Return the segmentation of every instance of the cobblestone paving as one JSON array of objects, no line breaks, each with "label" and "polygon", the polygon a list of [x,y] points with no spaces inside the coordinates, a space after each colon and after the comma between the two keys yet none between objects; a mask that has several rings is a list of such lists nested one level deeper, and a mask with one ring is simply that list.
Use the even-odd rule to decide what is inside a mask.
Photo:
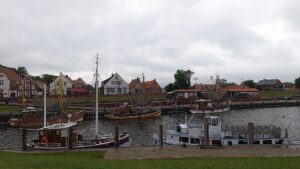
[{"label": "cobblestone paving", "polygon": [[108,149],[104,158],[109,160],[116,159],[122,160],[139,159],[151,159],[170,158],[174,158],[197,157],[279,157],[296,156],[300,156],[300,146],[285,146],[281,147],[269,146],[245,146],[227,147],[219,149],[205,149],[197,147],[193,147],[189,146],[187,147],[173,146],[171,147],[150,147],[128,148],[114,148]]}]

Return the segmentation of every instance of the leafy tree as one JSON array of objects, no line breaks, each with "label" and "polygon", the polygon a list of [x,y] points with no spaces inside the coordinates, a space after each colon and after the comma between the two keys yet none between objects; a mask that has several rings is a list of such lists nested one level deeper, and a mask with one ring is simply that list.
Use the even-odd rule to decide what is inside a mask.
[{"label": "leafy tree", "polygon": [[48,74],[42,74],[42,78],[43,80],[46,84],[50,84],[56,77],[57,79],[57,76]]},{"label": "leafy tree", "polygon": [[243,81],[242,84],[249,87],[250,88],[254,88],[255,86],[255,84],[253,80],[245,80],[247,81]]},{"label": "leafy tree", "polygon": [[22,77],[23,77],[28,74],[28,72],[26,68],[27,67],[21,66],[16,69],[16,73]]},{"label": "leafy tree", "polygon": [[169,83],[169,84],[165,86],[165,91],[168,92],[173,91],[173,83]]},{"label": "leafy tree", "polygon": [[295,86],[296,88],[300,88],[300,77],[299,77],[295,79]]},{"label": "leafy tree", "polygon": [[175,89],[189,89],[191,84],[191,76],[195,73],[190,70],[185,70],[187,71],[180,69],[182,70],[177,70],[177,71],[174,75],[175,81],[173,87]]}]

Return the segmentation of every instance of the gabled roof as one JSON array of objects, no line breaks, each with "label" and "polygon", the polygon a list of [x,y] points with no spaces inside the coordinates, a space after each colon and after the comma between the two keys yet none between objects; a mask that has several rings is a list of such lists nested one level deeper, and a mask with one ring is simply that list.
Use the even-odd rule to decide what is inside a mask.
[{"label": "gabled roof", "polygon": [[141,82],[139,78],[135,78],[137,79],[134,79],[130,82],[129,87],[131,89],[140,88],[142,83]]},{"label": "gabled roof", "polygon": [[100,83],[102,83],[102,86],[106,85],[107,82],[114,77],[115,74],[112,74],[111,77],[110,77]]},{"label": "gabled roof", "polygon": [[279,81],[281,84],[280,80],[276,79],[264,79],[262,80],[261,80],[255,85],[260,86],[265,86],[266,84],[266,86],[270,85],[274,85]]},{"label": "gabled roof", "polygon": [[155,79],[150,81],[145,82],[143,86],[145,88],[143,89],[148,89],[152,87],[157,87],[161,88],[158,83],[157,83]]},{"label": "gabled roof", "polygon": [[81,78],[76,79],[78,80],[74,80],[74,82],[79,82],[85,84],[87,83]]},{"label": "gabled roof", "polygon": [[15,72],[13,68],[11,68],[0,65],[0,72],[4,73],[8,78],[10,81],[21,81],[21,79],[19,75]]}]

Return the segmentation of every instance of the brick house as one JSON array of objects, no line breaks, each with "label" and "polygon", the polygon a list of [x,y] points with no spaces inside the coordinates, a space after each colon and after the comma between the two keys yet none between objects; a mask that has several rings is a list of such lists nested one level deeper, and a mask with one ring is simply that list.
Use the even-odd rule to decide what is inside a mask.
[{"label": "brick house", "polygon": [[0,65],[0,97],[16,97],[20,96],[20,93],[18,93],[18,89],[21,83],[21,79],[19,75],[15,72],[14,68],[11,68]]},{"label": "brick house", "polygon": [[270,91],[278,91],[283,90],[283,85],[280,80],[276,79],[263,79],[256,83],[256,87],[258,90],[265,91],[263,90]]},{"label": "brick house", "polygon": [[150,80],[152,81],[141,82],[140,78],[135,78],[137,79],[133,79],[130,83],[129,86],[129,90],[132,94],[133,93],[141,92],[142,89],[143,91],[144,92],[148,94],[156,94],[161,93],[162,90],[160,86],[157,82],[156,79]]},{"label": "brick house", "polygon": [[86,95],[90,92],[87,89],[87,85],[85,81],[81,78],[77,78],[79,79],[73,81],[72,88],[71,90],[70,88],[70,94],[73,95]]}]

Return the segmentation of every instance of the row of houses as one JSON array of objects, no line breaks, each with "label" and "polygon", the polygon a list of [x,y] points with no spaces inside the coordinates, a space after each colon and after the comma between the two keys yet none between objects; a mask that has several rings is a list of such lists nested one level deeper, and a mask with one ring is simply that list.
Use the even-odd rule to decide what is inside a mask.
[{"label": "row of houses", "polygon": [[141,82],[140,78],[133,79],[129,84],[117,73],[116,73],[114,74],[113,74],[107,79],[103,81],[102,80],[101,87],[102,93],[105,95],[114,95],[132,93],[138,93],[143,91],[145,93],[150,94],[154,94],[161,93],[162,91],[162,89],[155,79],[154,79],[150,81],[145,81],[144,76],[142,81]]},{"label": "row of houses", "polygon": [[[227,86],[219,90],[224,95],[229,98],[254,98],[259,96],[260,95],[260,91],[279,91],[284,90],[285,86],[282,84],[280,80],[276,79],[263,79],[256,83],[255,88],[251,88],[243,84],[239,85],[233,85]],[[195,99],[199,97],[203,98],[208,97],[210,91],[211,92],[215,92],[216,90],[215,85],[211,84],[196,84],[194,89],[174,90],[176,91],[169,92],[167,96],[171,99]]]},{"label": "row of houses", "polygon": [[[27,97],[43,95],[43,90],[44,82],[37,80],[33,79],[31,75],[25,75],[24,77],[20,77],[16,72],[14,68],[11,68],[0,65],[0,98],[15,97],[23,96]],[[138,78],[132,80],[129,84],[117,73],[115,73],[101,83],[101,90],[104,95],[113,95],[126,94],[130,92],[138,92],[142,91],[148,93],[161,93],[161,88],[156,79],[149,81],[142,80],[142,81]],[[61,93],[64,95],[87,95],[93,91],[89,91],[88,85],[81,77],[76,80],[72,80],[68,75],[61,73],[48,85],[47,92],[50,95],[58,95]]]}]

